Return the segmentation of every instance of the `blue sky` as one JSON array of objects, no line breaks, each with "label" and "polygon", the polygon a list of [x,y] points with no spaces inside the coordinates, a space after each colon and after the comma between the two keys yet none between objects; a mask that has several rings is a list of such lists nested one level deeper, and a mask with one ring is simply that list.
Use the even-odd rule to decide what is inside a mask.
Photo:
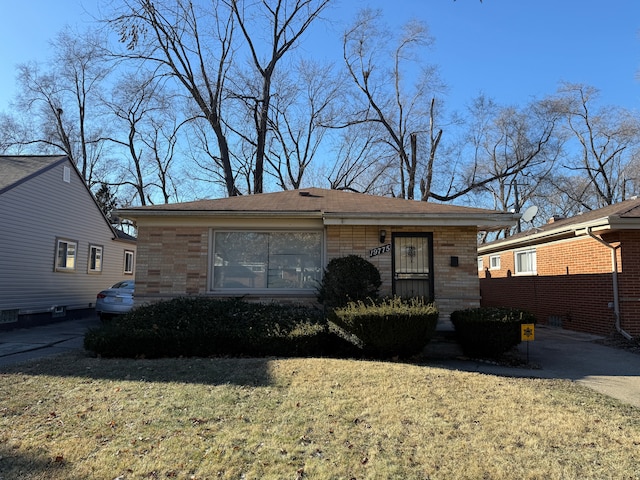
[{"label": "blue sky", "polygon": [[[341,0],[335,11],[335,30],[340,31],[340,22],[347,22],[359,8],[367,6],[381,9],[390,25],[400,25],[413,17],[426,22],[436,43],[429,52],[429,62],[439,66],[442,78],[449,85],[448,100],[450,108],[461,108],[481,91],[503,105],[524,105],[530,100],[555,92],[560,81],[585,83],[601,90],[602,103],[640,110],[640,0],[484,0],[482,4],[477,0]],[[2,9],[3,27],[0,31],[0,110],[8,110],[10,100],[15,90],[15,64],[33,60],[45,61],[49,54],[49,41],[66,24],[84,29],[90,19],[86,12],[95,13],[97,3],[80,0],[24,0],[19,2],[5,2]],[[317,45],[324,53],[328,45]]]}]

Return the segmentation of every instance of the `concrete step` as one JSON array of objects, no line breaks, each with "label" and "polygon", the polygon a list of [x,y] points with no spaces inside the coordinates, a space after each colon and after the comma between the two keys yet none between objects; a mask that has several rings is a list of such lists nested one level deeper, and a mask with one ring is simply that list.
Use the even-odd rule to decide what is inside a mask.
[{"label": "concrete step", "polygon": [[451,330],[437,330],[433,339],[428,343],[423,352],[422,355],[425,359],[444,359],[457,358],[463,356],[462,350],[456,339],[455,332]]}]

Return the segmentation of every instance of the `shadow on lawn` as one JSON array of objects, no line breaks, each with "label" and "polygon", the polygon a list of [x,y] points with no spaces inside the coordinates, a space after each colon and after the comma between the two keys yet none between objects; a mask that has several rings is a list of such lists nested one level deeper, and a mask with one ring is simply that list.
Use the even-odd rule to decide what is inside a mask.
[{"label": "shadow on lawn", "polygon": [[82,480],[78,477],[70,476],[68,472],[68,466],[63,456],[59,456],[47,457],[45,453],[25,455],[23,451],[19,453],[17,449],[8,448],[4,445],[0,445],[0,478],[14,479],[25,478],[47,478],[55,472],[57,478],[62,478],[62,476],[68,480]]},{"label": "shadow on lawn", "polygon": [[2,373],[72,377],[126,381],[169,382],[207,384],[212,385],[231,384],[245,386],[266,386],[271,384],[271,377],[269,371],[270,358],[173,358],[151,359],[109,359],[92,357],[83,352],[60,355],[4,368]]}]

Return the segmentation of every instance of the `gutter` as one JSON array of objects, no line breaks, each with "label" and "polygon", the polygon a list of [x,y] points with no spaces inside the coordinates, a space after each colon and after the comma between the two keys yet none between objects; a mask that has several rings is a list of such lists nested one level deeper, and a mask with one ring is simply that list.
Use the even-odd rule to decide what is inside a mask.
[{"label": "gutter", "polygon": [[612,264],[612,275],[614,304],[615,326],[616,330],[628,340],[633,340],[633,336],[622,329],[620,319],[620,308],[619,299],[617,267],[617,248],[608,243],[601,238],[592,233],[592,227],[587,227],[586,232],[589,236],[611,250]]}]

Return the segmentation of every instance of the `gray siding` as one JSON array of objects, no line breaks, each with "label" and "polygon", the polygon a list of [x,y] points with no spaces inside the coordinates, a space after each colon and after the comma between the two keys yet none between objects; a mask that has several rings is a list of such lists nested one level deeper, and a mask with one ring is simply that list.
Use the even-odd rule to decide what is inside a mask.
[{"label": "gray siding", "polygon": [[[123,279],[132,277],[124,274],[124,250],[136,250],[135,244],[113,239],[113,233],[73,167],[67,162],[45,172],[15,187],[0,195],[0,310],[19,309],[24,313],[43,311],[58,306],[73,308],[93,307],[97,292]],[[57,237],[77,242],[76,269],[71,272],[55,272],[56,241]],[[103,246],[103,267],[101,273],[88,273],[89,244]],[[63,182],[63,166],[71,167],[71,183]]]}]

